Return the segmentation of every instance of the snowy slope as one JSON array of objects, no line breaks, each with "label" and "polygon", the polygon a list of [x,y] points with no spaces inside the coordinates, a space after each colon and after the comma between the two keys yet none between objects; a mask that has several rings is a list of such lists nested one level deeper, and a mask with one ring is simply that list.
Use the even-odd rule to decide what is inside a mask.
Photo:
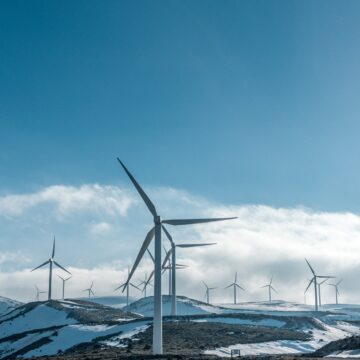
[{"label": "snowy slope", "polygon": [[[181,316],[182,315],[193,315],[214,313],[217,314],[221,313],[225,310],[216,306],[210,305],[196,300],[181,296],[177,296],[177,314]],[[143,298],[133,303],[129,304],[129,306],[123,308],[124,311],[128,311],[134,313],[140,314],[147,317],[153,317],[153,296],[148,296],[150,297]],[[171,306],[171,297],[167,295],[162,296],[163,302],[163,316],[170,316]]]},{"label": "snowy slope", "polygon": [[22,303],[15,300],[10,299],[5,297],[1,297],[0,295],[0,315],[2,315],[12,310],[21,305],[22,305]]},{"label": "snowy slope", "polygon": [[[126,296],[98,296],[100,297],[94,296],[96,297],[88,298],[79,298],[79,300],[84,300],[111,307],[116,308],[122,308],[127,305],[126,304]],[[135,301],[135,298],[131,297],[129,297],[129,303]]]},{"label": "snowy slope", "polygon": [[84,342],[88,342],[100,337],[113,336],[126,331],[133,331],[137,328],[146,325],[143,320],[140,324],[136,319],[136,315],[125,313],[120,310],[89,302],[74,300],[70,301],[55,301],[30,303],[19,307],[4,316],[0,317],[0,358],[11,356],[21,355],[25,357],[56,354],[59,350],[63,351]]}]

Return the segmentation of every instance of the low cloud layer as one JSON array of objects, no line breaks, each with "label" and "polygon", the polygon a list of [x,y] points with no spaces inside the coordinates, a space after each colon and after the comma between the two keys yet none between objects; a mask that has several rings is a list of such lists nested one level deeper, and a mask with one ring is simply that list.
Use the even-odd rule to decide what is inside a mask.
[{"label": "low cloud layer", "polygon": [[[304,301],[304,291],[311,274],[305,262],[305,256],[320,275],[332,275],[344,279],[340,288],[342,302],[360,302],[360,288],[356,281],[360,274],[360,264],[358,257],[360,250],[360,216],[352,213],[340,213],[318,212],[302,207],[293,209],[277,208],[261,205],[229,205],[217,204],[180,190],[168,188],[148,188],[148,193],[164,218],[222,216],[238,216],[238,220],[184,227],[167,227],[177,243],[202,242],[217,242],[216,246],[178,250],[178,262],[189,265],[187,269],[178,271],[178,293],[203,300],[205,291],[202,281],[208,282],[210,286],[219,287],[211,294],[214,302],[232,301],[232,292],[223,288],[232,282],[237,270],[239,283],[247,290],[238,297],[244,300],[266,300],[267,290],[260,288],[273,277],[274,286],[278,292],[274,297],[294,301]],[[61,264],[68,267],[75,275],[68,285],[68,296],[80,296],[85,288],[94,280],[94,290],[97,295],[114,295],[113,289],[126,279],[127,265],[131,265],[151,224],[151,216],[133,189],[110,185],[89,184],[78,187],[66,186],[52,186],[30,194],[10,194],[0,198],[0,244],[3,252],[0,258],[0,281],[3,295],[23,300],[34,299],[34,285],[47,289],[47,270],[29,271],[50,257],[52,236],[57,236],[57,248],[56,257]],[[135,276],[135,283],[152,270],[152,261],[145,257]],[[323,285],[323,302],[334,302],[333,288]],[[55,296],[60,296],[60,279],[54,279]],[[309,303],[313,301],[311,289],[306,297]],[[164,278],[164,293],[167,293],[167,274]],[[169,246],[164,238],[164,245]]]}]

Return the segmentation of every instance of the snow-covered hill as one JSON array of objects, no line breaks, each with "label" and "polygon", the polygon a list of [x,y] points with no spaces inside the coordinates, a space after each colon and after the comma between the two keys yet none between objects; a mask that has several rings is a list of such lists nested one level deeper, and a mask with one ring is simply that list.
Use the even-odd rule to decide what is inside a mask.
[{"label": "snow-covered hill", "polygon": [[[193,315],[214,313],[217,314],[221,313],[225,310],[219,307],[207,304],[197,300],[192,299],[182,296],[177,296],[177,315],[181,316],[186,315]],[[149,317],[153,316],[153,295],[134,302],[123,308],[123,310]],[[170,315],[171,307],[171,297],[167,295],[162,296],[163,302],[163,316],[167,316]]]},{"label": "snow-covered hill", "polygon": [[19,355],[26,357],[55,354],[85,342],[89,342],[99,337],[103,339],[128,331],[133,331],[138,328],[146,325],[146,321],[139,322],[135,319],[139,317],[119,310],[85,301],[74,300],[67,301],[34,302],[19,307],[0,318],[0,359]]},{"label": "snow-covered hill", "polygon": [[10,299],[5,297],[1,297],[0,295],[0,315],[2,315],[12,310],[21,305],[22,305],[22,303],[15,300]]},{"label": "snow-covered hill", "polygon": [[[88,298],[77,298],[80,300],[88,301],[107,306],[120,309],[126,306],[126,296],[94,296],[96,297]],[[135,298],[131,297],[129,297],[129,303],[130,303],[136,300]]]}]

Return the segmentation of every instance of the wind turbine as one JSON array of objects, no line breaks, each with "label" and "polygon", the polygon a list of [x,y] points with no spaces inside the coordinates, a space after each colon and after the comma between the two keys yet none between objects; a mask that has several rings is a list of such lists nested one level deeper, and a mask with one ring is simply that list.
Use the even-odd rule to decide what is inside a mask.
[{"label": "wind turbine", "polygon": [[145,273],[145,275],[144,280],[141,281],[138,286],[139,286],[143,285],[143,289],[141,290],[144,294],[144,298],[146,298],[147,297],[146,292],[147,287],[148,285],[153,286],[150,281],[148,281],[147,273]]},{"label": "wind turbine", "polygon": [[322,280],[322,281],[318,283],[318,289],[319,303],[319,307],[323,306],[322,305],[321,296],[321,285],[322,285],[329,279],[326,279]]},{"label": "wind turbine", "polygon": [[203,280],[203,283],[206,288],[205,297],[206,295],[207,303],[210,304],[210,291],[216,289],[216,287],[210,288]]},{"label": "wind turbine", "polygon": [[208,243],[186,244],[175,244],[170,234],[164,226],[162,226],[163,229],[167,237],[171,244],[171,249],[169,250],[171,253],[171,288],[171,314],[172,316],[176,316],[177,312],[176,293],[176,267],[177,269],[176,260],[176,248],[187,248],[207,246],[211,245],[215,245],[217,243]]},{"label": "wind turbine", "polygon": [[48,264],[49,264],[49,279],[48,296],[48,300],[51,300],[52,288],[52,274],[53,264],[55,264],[55,265],[69,274],[72,275],[71,273],[54,260],[55,252],[55,235],[54,237],[53,244],[53,248],[51,258],[32,270],[30,271],[33,271],[42,267]]},{"label": "wind turbine", "polygon": [[316,275],[315,271],[314,270],[311,266],[307,259],[305,259],[305,260],[309,267],[313,275],[313,277],[310,281],[305,291],[305,294],[313,282],[314,286],[315,304],[315,311],[318,311],[318,296],[317,291],[318,293],[317,279],[319,278],[324,279],[335,278],[332,276],[324,276]]},{"label": "wind turbine", "polygon": [[83,290],[83,291],[87,291],[88,293],[88,298],[92,297],[91,296],[91,293],[94,297],[95,295],[92,289],[94,284],[94,283],[92,280],[91,286],[88,288]]},{"label": "wind turbine", "polygon": [[39,302],[39,295],[47,292],[44,291],[40,291],[38,287],[35,285],[36,291],[36,301]]},{"label": "wind turbine", "polygon": [[235,274],[235,278],[234,283],[231,284],[226,287],[225,288],[225,289],[229,288],[233,286],[234,294],[234,304],[238,303],[237,302],[237,288],[241,289],[241,290],[245,291],[239,284],[238,286],[237,279],[237,271]]},{"label": "wind turbine", "polygon": [[162,338],[162,293],[161,289],[162,263],[162,247],[161,232],[163,224],[167,224],[176,226],[181,225],[197,224],[224,220],[235,219],[233,218],[223,218],[201,219],[182,219],[162,220],[155,207],[147,195],[123,163],[117,158],[118,161],[128,176],[149,210],[153,217],[154,225],[147,234],[135,261],[133,267],[125,284],[123,291],[128,286],[133,275],[146,250],[154,237],[155,237],[155,247],[154,294],[154,305],[153,328],[153,345],[152,350],[155,355],[163,353]]},{"label": "wind turbine", "polygon": [[271,302],[272,300],[272,290],[276,292],[277,293],[276,289],[272,286],[272,282],[273,278],[271,277],[270,283],[266,285],[262,286],[262,288],[268,287],[268,292],[269,300],[267,301]]},{"label": "wind turbine", "polygon": [[336,305],[338,305],[338,295],[340,295],[338,288],[338,286],[342,281],[342,279],[340,280],[335,284],[328,284],[329,286],[333,286],[335,290]]},{"label": "wind turbine", "polygon": [[[122,284],[115,289],[113,290],[115,291],[119,289],[123,288],[124,291],[125,287],[127,291],[126,296],[126,301],[127,307],[129,304],[129,286],[133,286],[132,287],[137,289],[137,290],[141,291],[141,289],[132,283],[128,283],[126,282]],[[129,266],[128,268],[128,279],[130,273]]]},{"label": "wind turbine", "polygon": [[62,300],[64,300],[65,296],[65,285],[66,281],[68,281],[71,277],[71,276],[65,279],[62,277],[58,275],[57,275],[62,281]]}]

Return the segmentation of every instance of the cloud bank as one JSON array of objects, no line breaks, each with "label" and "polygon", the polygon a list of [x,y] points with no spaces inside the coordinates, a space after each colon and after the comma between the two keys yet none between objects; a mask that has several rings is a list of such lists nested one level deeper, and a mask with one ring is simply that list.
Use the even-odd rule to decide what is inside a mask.
[{"label": "cloud bank", "polygon": [[[216,246],[178,250],[178,261],[190,267],[178,272],[178,293],[203,300],[205,291],[201,281],[218,288],[213,294],[213,302],[232,301],[232,290],[223,288],[232,282],[236,271],[241,285],[247,290],[239,296],[243,300],[265,300],[267,296],[266,290],[261,288],[273,275],[277,298],[295,301],[304,301],[304,290],[311,275],[304,258],[308,259],[319,274],[336,276],[345,279],[340,289],[342,302],[360,302],[360,288],[356,281],[360,274],[358,255],[360,251],[360,216],[352,213],[340,213],[320,212],[305,208],[275,208],[263,205],[219,204],[181,190],[169,188],[148,188],[146,190],[164,218],[184,217],[238,216],[238,220],[184,227],[167,227],[177,243],[198,242],[217,242]],[[45,269],[31,273],[30,269],[46,260],[50,256],[52,236],[57,236],[57,259],[75,274],[68,287],[68,296],[79,296],[93,279],[96,295],[113,295],[113,289],[125,279],[127,266],[132,264],[152,221],[147,209],[133,189],[114,185],[87,184],[78,187],[61,185],[48,187],[33,193],[23,194],[9,194],[0,198],[0,243],[2,251],[0,258],[0,279],[2,295],[28,301],[34,297],[34,284],[46,289],[47,273]],[[135,276],[135,283],[152,270],[152,261],[145,257]],[[330,303],[334,301],[333,288],[324,285],[323,300]],[[60,283],[55,282],[55,296],[60,296]],[[167,279],[165,274],[163,284],[167,293]],[[313,297],[310,290],[307,300],[310,304]],[[164,238],[164,246],[169,246]]]}]

